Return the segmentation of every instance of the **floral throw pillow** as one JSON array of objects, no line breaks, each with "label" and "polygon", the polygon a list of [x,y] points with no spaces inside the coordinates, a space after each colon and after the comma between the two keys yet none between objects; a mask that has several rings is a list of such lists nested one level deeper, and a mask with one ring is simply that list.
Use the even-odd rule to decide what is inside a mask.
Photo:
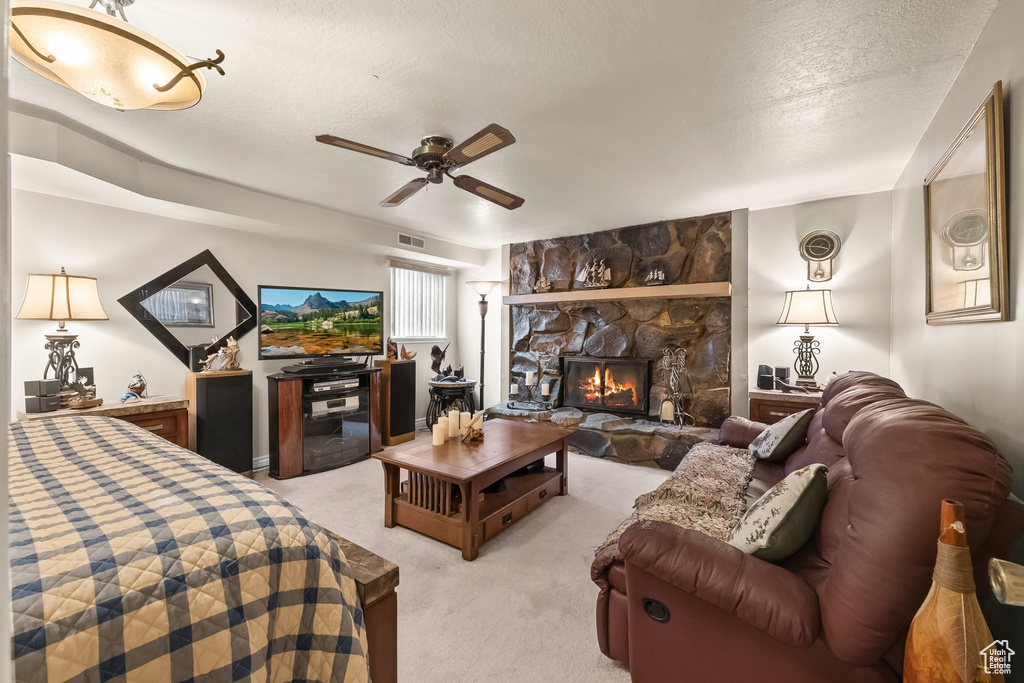
[{"label": "floral throw pillow", "polygon": [[809,539],[819,520],[828,495],[827,468],[824,464],[813,464],[793,472],[770,489],[749,507],[732,531],[728,543],[744,552],[770,562],[779,562],[797,552]]},{"label": "floral throw pillow", "polygon": [[806,435],[815,409],[809,409],[789,415],[778,422],[769,426],[750,443],[749,449],[760,459],[772,461],[785,459],[806,442]]}]

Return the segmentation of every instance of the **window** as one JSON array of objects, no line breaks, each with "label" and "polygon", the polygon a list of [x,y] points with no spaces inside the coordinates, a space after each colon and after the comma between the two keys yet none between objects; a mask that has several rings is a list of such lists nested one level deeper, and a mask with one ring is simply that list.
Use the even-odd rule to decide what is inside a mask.
[{"label": "window", "polygon": [[444,268],[392,259],[388,263],[391,269],[392,316],[391,333],[393,338],[400,340],[443,340],[446,336],[446,289],[450,271]]}]

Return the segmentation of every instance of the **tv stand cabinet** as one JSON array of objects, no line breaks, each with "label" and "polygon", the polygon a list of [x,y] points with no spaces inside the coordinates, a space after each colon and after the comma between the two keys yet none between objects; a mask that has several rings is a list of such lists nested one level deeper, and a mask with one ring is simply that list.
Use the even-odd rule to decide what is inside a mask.
[{"label": "tv stand cabinet", "polygon": [[[339,372],[326,369],[321,373],[280,373],[268,376],[269,442],[270,450],[270,475],[279,480],[336,468],[362,460],[381,449],[380,368],[366,368]],[[346,401],[354,406],[343,411],[314,415],[313,404],[324,401]],[[314,391],[314,385],[321,382],[351,379],[356,386],[322,392]]]}]

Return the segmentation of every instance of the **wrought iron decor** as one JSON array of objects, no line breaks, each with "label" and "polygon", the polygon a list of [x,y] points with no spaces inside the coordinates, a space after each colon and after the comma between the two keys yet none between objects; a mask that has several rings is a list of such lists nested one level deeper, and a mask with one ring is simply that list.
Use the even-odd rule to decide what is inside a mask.
[{"label": "wrought iron decor", "polygon": [[997,82],[988,97],[971,118],[929,175],[924,183],[926,243],[926,321],[932,325],[977,322],[1004,321],[1009,319],[1008,290],[1008,260],[1006,242],[1005,148],[1003,128],[1003,99],[1001,82]]},{"label": "wrought iron decor", "polygon": [[695,426],[695,418],[685,410],[686,396],[685,389],[687,384],[686,375],[686,352],[682,347],[675,349],[664,349],[660,366],[669,373],[670,400],[673,406],[673,422],[678,426]]}]

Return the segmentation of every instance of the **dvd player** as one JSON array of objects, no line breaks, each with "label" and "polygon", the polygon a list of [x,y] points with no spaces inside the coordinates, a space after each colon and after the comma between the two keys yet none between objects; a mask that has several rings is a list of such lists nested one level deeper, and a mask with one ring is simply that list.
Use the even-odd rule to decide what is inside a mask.
[{"label": "dvd player", "polygon": [[321,393],[324,392],[330,392],[347,389],[358,388],[361,380],[357,377],[348,377],[343,379],[331,380],[319,382],[314,382],[311,387],[313,392]]}]

